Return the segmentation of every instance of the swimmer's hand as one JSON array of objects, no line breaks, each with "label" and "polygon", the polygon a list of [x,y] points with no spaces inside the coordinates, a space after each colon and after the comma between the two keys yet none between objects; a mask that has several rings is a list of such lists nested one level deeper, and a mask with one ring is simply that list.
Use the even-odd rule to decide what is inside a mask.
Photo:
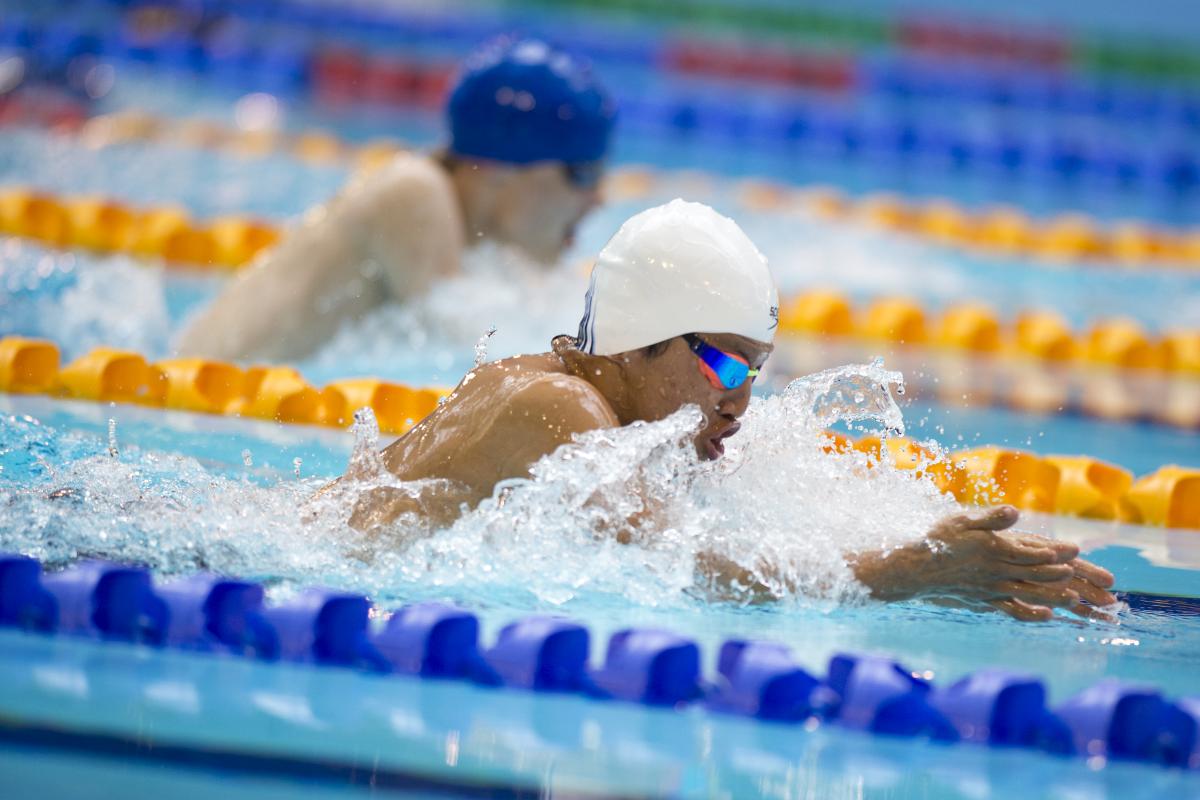
[{"label": "swimmer's hand", "polygon": [[981,610],[994,608],[1022,621],[1045,621],[1054,618],[1054,608],[1065,608],[1080,617],[1110,619],[1110,615],[1101,609],[1117,602],[1108,590],[1115,583],[1112,573],[1078,557],[1078,546],[1032,534],[1004,531],[1015,523],[1019,514],[1010,506],[1000,506],[978,515],[964,514],[943,519],[928,535],[926,541],[909,545],[889,553],[864,553],[850,559],[857,578],[870,589],[875,598],[886,601],[921,599],[949,602]]}]

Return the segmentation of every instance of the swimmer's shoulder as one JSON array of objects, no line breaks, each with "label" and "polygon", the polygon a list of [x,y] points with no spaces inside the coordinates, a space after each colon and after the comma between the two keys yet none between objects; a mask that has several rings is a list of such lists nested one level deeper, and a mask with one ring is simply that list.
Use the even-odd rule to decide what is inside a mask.
[{"label": "swimmer's shoulder", "polygon": [[426,252],[430,249],[456,264],[463,244],[463,225],[453,183],[444,169],[429,156],[414,153],[398,155],[395,159],[354,183],[345,193],[352,207],[351,216],[363,225],[362,230],[378,243],[377,252],[402,255],[395,256],[406,264],[410,262],[403,254],[413,255],[410,251]]},{"label": "swimmer's shoulder", "polygon": [[534,427],[550,425],[557,437],[565,441],[573,434],[590,430],[619,426],[618,418],[609,403],[597,389],[585,380],[561,371],[546,371],[513,385],[512,390],[502,393],[505,414],[511,422],[532,421]]},{"label": "swimmer's shoulder", "polygon": [[451,202],[453,198],[453,186],[447,172],[433,158],[419,153],[412,152],[399,154],[387,163],[355,178],[355,191],[379,201],[412,200],[422,200],[426,202]]}]

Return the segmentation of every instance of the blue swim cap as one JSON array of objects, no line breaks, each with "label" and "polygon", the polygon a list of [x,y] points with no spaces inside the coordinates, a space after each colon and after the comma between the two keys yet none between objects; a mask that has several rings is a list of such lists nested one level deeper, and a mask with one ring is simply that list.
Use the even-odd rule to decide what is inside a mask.
[{"label": "blue swim cap", "polygon": [[598,161],[606,155],[616,111],[614,103],[593,77],[587,64],[537,39],[513,39],[505,37],[487,44],[468,58],[449,99],[448,112],[452,139],[450,149],[454,154],[516,164],[555,161],[570,163]]}]

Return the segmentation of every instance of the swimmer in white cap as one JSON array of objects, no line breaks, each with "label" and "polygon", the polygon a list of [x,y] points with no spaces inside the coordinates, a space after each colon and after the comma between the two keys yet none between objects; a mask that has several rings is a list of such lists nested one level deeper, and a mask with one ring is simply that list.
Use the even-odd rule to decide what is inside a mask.
[{"label": "swimmer in white cap", "polygon": [[[725,438],[735,435],[751,398],[751,384],[770,354],[777,321],[777,291],[765,259],[735,223],[704,205],[677,200],[639,214],[627,221],[597,257],[578,337],[555,337],[552,352],[491,362],[469,372],[443,405],[383,452],[385,466],[403,480],[442,479],[462,489],[436,498],[416,498],[395,488],[376,488],[361,494],[350,522],[365,531],[414,511],[444,525],[491,494],[500,481],[528,476],[532,464],[585,431],[663,419],[690,403],[700,407],[705,420],[693,443],[701,460],[721,457]],[[1029,534],[998,533],[1016,522],[1016,510],[1004,506],[976,515],[959,515],[943,521],[928,536],[938,547],[923,542],[888,554],[862,553],[850,560],[857,577],[881,600],[900,600],[925,597],[999,609],[1019,619],[1045,620],[1057,606],[1085,616],[1113,602],[1111,573],[1078,558],[1078,547]],[[753,580],[734,565],[715,556],[699,558],[702,579],[719,584],[753,585]]]}]

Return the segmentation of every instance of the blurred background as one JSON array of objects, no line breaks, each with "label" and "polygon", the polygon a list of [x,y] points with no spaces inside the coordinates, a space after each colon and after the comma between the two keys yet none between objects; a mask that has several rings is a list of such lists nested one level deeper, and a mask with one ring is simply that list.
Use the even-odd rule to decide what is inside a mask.
[{"label": "blurred background", "polygon": [[590,58],[622,106],[616,163],[649,163],[836,186],[854,194],[880,190],[951,198],[968,206],[1011,202],[1039,215],[1072,208],[1106,219],[1137,217],[1178,226],[1195,219],[1200,185],[1200,11],[1188,0],[987,3],[974,0],[855,0],[851,2],[747,0],[455,0],[449,2],[296,0],[137,2],[114,0],[3,0],[0,4],[0,119],[70,126],[89,116],[125,109],[209,119],[247,131],[304,131],[317,126],[355,143],[386,135],[422,146],[441,137],[441,100],[459,59],[486,38],[505,31],[537,34]]}]

